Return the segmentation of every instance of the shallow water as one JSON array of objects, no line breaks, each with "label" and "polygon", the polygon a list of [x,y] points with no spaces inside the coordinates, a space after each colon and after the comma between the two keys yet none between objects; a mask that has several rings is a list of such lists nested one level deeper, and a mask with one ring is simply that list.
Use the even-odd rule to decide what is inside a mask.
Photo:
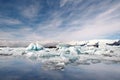
[{"label": "shallow water", "polygon": [[79,65],[69,64],[64,67],[64,69],[51,69],[51,66],[46,64],[41,63],[41,62],[36,60],[32,61],[30,59],[13,57],[0,57],[0,80],[120,80],[120,64],[116,63],[112,64],[114,63],[107,64],[103,63],[99,63],[87,65],[81,64]]}]

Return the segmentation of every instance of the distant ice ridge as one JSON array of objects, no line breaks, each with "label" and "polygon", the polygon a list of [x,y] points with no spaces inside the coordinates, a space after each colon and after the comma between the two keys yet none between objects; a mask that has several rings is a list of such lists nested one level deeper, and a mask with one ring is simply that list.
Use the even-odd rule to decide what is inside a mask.
[{"label": "distant ice ridge", "polygon": [[74,42],[75,41],[70,42],[60,43],[56,45],[52,45],[52,48],[51,45],[47,45],[47,47],[44,46],[37,42],[33,43],[32,43],[26,48],[8,48],[10,47],[4,48],[0,48],[0,55],[3,56],[12,56],[25,57],[32,60],[39,60],[43,62],[46,62],[47,64],[52,63],[56,64],[56,66],[61,65],[59,66],[70,63],[84,64],[89,62],[88,60],[92,61],[92,63],[96,63],[101,61],[101,60],[118,61],[120,62],[120,40],[89,40],[91,41]]},{"label": "distant ice ridge", "polygon": [[[35,51],[35,55],[37,53],[43,54],[41,53],[39,52],[41,52],[52,54],[52,53],[62,55],[76,55],[85,54],[100,55],[104,55],[108,56],[105,54],[111,55],[109,54],[116,56],[118,56],[120,52],[120,40],[92,40],[88,41],[76,42],[60,43],[53,48],[46,48],[38,43],[36,42],[37,43],[32,43],[25,49],[22,50],[25,52],[26,52],[26,54],[30,52],[34,53]],[[6,47],[8,48],[4,48],[2,49],[1,47],[1,54],[6,53],[7,55],[7,51],[9,53],[15,51],[15,50],[19,50],[21,48],[12,48]],[[13,54],[15,53],[10,53]]]}]

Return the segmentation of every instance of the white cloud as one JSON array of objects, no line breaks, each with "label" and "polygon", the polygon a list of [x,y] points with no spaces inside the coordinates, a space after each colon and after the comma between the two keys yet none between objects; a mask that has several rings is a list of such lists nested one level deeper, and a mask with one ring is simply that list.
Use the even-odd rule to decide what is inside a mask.
[{"label": "white cloud", "polygon": [[[102,38],[106,38],[106,36],[112,35],[116,33],[120,32],[120,3],[111,3],[110,0],[102,1],[101,1],[97,4],[96,4],[95,0],[91,0],[84,3],[80,5],[80,3],[84,0],[60,0],[60,11],[59,9],[54,11],[55,10],[49,10],[48,13],[46,20],[34,25],[32,26],[34,27],[27,26],[29,27],[19,29],[14,32],[3,32],[0,34],[5,34],[6,36],[10,36],[13,38],[17,38],[12,34],[18,34],[23,36],[25,40],[26,39],[35,40],[41,39],[40,40],[48,39],[63,40],[82,40],[89,39]],[[35,2],[34,4],[30,4],[29,6],[23,6],[21,9],[21,13],[22,15],[30,20],[31,20],[37,17],[40,9],[40,5],[39,4]],[[10,24],[16,24],[20,22],[16,20],[11,20],[9,21],[5,20],[2,21]],[[0,36],[0,38],[3,37],[5,36]],[[95,4],[91,4],[94,3],[95,1]],[[67,5],[67,7],[64,6]],[[52,4],[54,5],[53,2]],[[66,4],[69,3],[68,5]],[[63,17],[64,16],[66,17]],[[3,20],[0,20],[1,21]]]},{"label": "white cloud", "polygon": [[[118,13],[120,13],[119,9],[120,11],[120,6],[119,6],[120,4],[117,4],[113,5],[108,7],[110,8],[106,8],[106,5],[102,5],[104,12],[101,12],[91,19],[92,18],[88,17],[85,20],[84,17],[85,17],[89,15],[93,15],[95,14],[91,14],[91,10],[89,7],[90,11],[87,12],[89,13],[85,13],[82,17],[82,18],[76,18],[72,19],[71,17],[71,19],[68,25],[69,25],[67,30],[65,30],[56,37],[56,39],[65,40],[82,40],[89,39],[102,38],[106,38],[106,36],[109,36],[115,34],[116,32],[120,32],[120,22],[119,24],[120,18],[120,14]],[[93,9],[92,7],[92,11],[96,10],[98,9],[94,7]],[[72,15],[74,16],[77,14]],[[92,6],[94,6],[93,4]],[[85,14],[86,16],[84,16]]]},{"label": "white cloud", "polygon": [[70,0],[60,0],[60,7],[62,7]]},{"label": "white cloud", "polygon": [[31,4],[19,7],[21,14],[26,18],[30,19],[30,20],[37,17],[40,9],[41,9],[41,8],[37,0],[35,2],[34,0]]},{"label": "white cloud", "polygon": [[62,7],[66,5],[66,4],[70,2],[71,5],[74,6],[77,4],[81,3],[83,0],[60,0],[60,7]]},{"label": "white cloud", "polygon": [[26,7],[22,12],[23,16],[31,19],[32,18],[36,16],[38,12],[37,8],[35,6],[31,5],[30,6],[29,5],[27,9]]},{"label": "white cloud", "polygon": [[[80,4],[82,0],[81,1],[77,0],[78,1],[71,0],[68,2],[74,3],[68,8],[67,8],[63,11],[59,11],[50,12],[51,16],[48,19],[48,20],[43,23],[40,23],[36,29],[36,30],[32,35],[33,37],[34,35],[37,40],[37,38],[42,39],[49,39],[66,40],[81,40],[90,39],[101,38],[105,38],[105,37],[113,34],[120,31],[120,22],[119,24],[120,18],[120,13],[119,9],[120,9],[119,3],[114,4],[110,4],[110,2],[108,1],[100,2],[100,4],[96,5],[91,5],[88,7],[89,2],[87,2],[79,7],[77,6],[79,2]],[[61,7],[67,4],[68,0],[61,0],[64,2],[62,2],[60,7]],[[66,16],[69,16],[65,18],[60,16],[70,11],[71,9],[70,15],[66,15]],[[41,31],[40,33],[44,33],[39,37],[39,33],[37,33],[36,32],[37,30],[37,32]],[[67,26],[62,26],[64,22],[68,22],[64,24]],[[28,38],[30,38],[29,34],[28,36],[27,34]],[[94,0],[93,0],[93,4],[94,2]],[[97,12],[99,13],[94,13]],[[109,4],[111,5],[108,5]],[[61,26],[63,27],[60,27]]]},{"label": "white cloud", "polygon": [[11,18],[0,18],[0,24],[4,24],[11,25],[21,24],[22,22],[20,20]]},{"label": "white cloud", "polygon": [[[43,37],[40,34],[38,34],[31,29],[33,28],[28,27],[26,26],[19,29],[13,29],[9,31],[2,31],[1,29],[0,32],[1,35],[0,35],[0,39],[11,39],[11,40],[18,40],[18,39],[22,39],[22,40],[43,40]],[[20,36],[22,36],[20,37]],[[17,35],[17,36],[16,35]],[[22,38],[21,38],[22,37]]]},{"label": "white cloud", "polygon": [[7,32],[1,31],[0,32],[0,39],[10,39],[14,37],[14,36]]},{"label": "white cloud", "polygon": [[113,17],[117,15],[120,15],[120,14],[116,13],[118,14],[114,14],[115,12],[120,10],[120,4],[113,6],[104,12],[97,16],[97,18],[104,19],[104,18],[111,19],[109,18]]},{"label": "white cloud", "polygon": [[42,24],[38,25],[38,29],[42,31],[43,30],[54,30],[58,28],[62,23],[62,20],[60,19],[53,19],[53,20],[46,22],[45,23],[41,25]]}]

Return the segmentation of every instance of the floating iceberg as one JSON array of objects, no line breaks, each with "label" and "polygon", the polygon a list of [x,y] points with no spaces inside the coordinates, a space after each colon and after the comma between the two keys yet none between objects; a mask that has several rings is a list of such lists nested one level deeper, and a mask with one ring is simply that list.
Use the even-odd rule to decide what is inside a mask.
[{"label": "floating iceberg", "polygon": [[26,50],[30,50],[35,51],[43,50],[43,46],[42,46],[37,43],[31,43],[26,49]]}]

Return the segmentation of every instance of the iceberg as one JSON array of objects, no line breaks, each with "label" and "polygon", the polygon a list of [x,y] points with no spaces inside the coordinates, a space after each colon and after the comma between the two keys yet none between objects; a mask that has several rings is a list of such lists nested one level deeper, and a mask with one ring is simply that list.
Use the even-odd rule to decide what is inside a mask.
[{"label": "iceberg", "polygon": [[37,43],[32,43],[25,49],[27,50],[36,51],[43,50],[43,46],[42,46]]}]

